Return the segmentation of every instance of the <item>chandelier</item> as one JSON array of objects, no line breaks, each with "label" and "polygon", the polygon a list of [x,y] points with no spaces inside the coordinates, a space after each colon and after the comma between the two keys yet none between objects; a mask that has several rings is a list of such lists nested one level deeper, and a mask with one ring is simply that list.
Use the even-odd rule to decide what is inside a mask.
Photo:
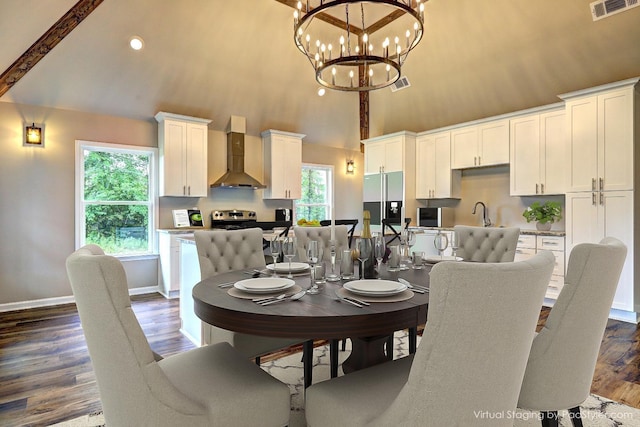
[{"label": "chandelier", "polygon": [[424,0],[308,0],[298,1],[294,13],[294,38],[296,46],[308,59],[314,68],[317,82],[324,87],[346,91],[367,91],[383,88],[392,84],[401,76],[401,67],[410,52],[421,40],[424,28]]}]

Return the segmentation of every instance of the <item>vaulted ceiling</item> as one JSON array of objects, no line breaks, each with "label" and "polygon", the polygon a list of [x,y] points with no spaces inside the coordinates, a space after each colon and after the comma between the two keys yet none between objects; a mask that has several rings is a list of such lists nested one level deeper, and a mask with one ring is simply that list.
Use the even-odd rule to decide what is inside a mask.
[{"label": "vaulted ceiling", "polygon": [[[308,142],[357,149],[359,138],[359,105],[357,93],[330,91],[318,98],[312,68],[294,46],[292,34],[292,9],[274,0],[106,0],[8,91],[0,98],[0,102],[10,102],[151,120],[158,110],[213,119],[211,128],[223,130],[230,115],[246,116],[248,133],[255,135],[268,128],[304,133]],[[594,22],[589,9],[590,0],[429,0],[426,6],[425,38],[411,54],[402,70],[412,87],[393,93],[387,88],[370,93],[370,137],[401,130],[421,131],[559,101],[559,94],[640,75],[640,7]],[[0,0],[0,72],[5,70],[78,0]],[[127,45],[132,35],[140,35],[145,41],[144,50],[135,53]]]}]

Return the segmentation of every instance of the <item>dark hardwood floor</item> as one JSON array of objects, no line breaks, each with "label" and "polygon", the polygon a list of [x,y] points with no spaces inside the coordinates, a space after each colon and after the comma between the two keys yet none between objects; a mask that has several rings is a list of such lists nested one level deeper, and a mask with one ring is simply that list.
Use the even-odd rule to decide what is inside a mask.
[{"label": "dark hardwood floor", "polygon": [[[60,306],[0,313],[0,426],[45,426],[101,410],[99,395],[76,309],[74,304]],[[640,358],[638,342],[640,335],[639,329],[636,325],[610,320],[604,338],[592,387],[594,393],[640,409]],[[168,300],[157,294],[132,297],[132,305],[153,350],[163,355],[171,355],[194,347],[179,331],[179,300]],[[263,360],[275,358],[299,349],[294,349],[267,356]],[[543,308],[540,318],[540,325],[544,324],[549,309]]]}]

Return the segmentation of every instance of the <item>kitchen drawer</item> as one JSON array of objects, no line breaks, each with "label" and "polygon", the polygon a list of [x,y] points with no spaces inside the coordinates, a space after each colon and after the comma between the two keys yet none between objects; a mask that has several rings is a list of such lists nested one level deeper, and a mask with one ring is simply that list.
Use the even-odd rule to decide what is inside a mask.
[{"label": "kitchen drawer", "polygon": [[523,235],[521,234],[518,239],[517,248],[530,248],[535,249],[536,247],[536,236],[534,235]]},{"label": "kitchen drawer", "polygon": [[554,236],[537,236],[537,250],[564,251],[564,237]]},{"label": "kitchen drawer", "polygon": [[517,262],[525,260],[532,257],[536,254],[536,252],[535,248],[521,248],[519,245],[515,252],[514,262]]},{"label": "kitchen drawer", "polygon": [[553,298],[557,298],[557,296],[560,292],[564,285],[564,276],[562,276],[552,275],[549,283],[547,293],[547,297],[553,296]]},{"label": "kitchen drawer", "polygon": [[557,259],[556,260],[552,274],[555,275],[564,277],[565,269],[564,270],[565,262],[565,253],[562,251],[551,251],[555,257]]}]

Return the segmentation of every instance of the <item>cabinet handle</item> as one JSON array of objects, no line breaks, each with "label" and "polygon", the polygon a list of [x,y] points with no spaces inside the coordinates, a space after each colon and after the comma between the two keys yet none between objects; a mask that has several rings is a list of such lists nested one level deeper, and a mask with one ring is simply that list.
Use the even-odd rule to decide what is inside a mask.
[{"label": "cabinet handle", "polygon": [[595,191],[596,189],[596,179],[594,178],[592,178],[592,191]]},{"label": "cabinet handle", "polygon": [[478,166],[482,165],[481,164],[481,156],[478,156]]},{"label": "cabinet handle", "polygon": [[600,205],[604,205],[604,199],[603,194],[604,193],[600,192],[600,197],[599,195],[600,201]]},{"label": "cabinet handle", "polygon": [[596,204],[596,193],[594,192],[592,192],[592,205],[595,206]]},{"label": "cabinet handle", "polygon": [[474,166],[478,165],[477,164],[477,158],[478,157],[474,156]]},{"label": "cabinet handle", "polygon": [[188,194],[186,192],[186,186],[183,186],[183,195],[184,195]]},{"label": "cabinet handle", "polygon": [[603,178],[599,178],[599,190],[602,191],[604,186],[604,182]]},{"label": "cabinet handle", "polygon": [[539,194],[539,186],[536,182],[535,187],[535,194]]},{"label": "cabinet handle", "polygon": [[541,194],[544,194],[544,184],[542,183],[540,184]]},{"label": "cabinet handle", "polygon": [[187,189],[188,189],[187,194],[190,195],[190,186],[188,186]]}]

